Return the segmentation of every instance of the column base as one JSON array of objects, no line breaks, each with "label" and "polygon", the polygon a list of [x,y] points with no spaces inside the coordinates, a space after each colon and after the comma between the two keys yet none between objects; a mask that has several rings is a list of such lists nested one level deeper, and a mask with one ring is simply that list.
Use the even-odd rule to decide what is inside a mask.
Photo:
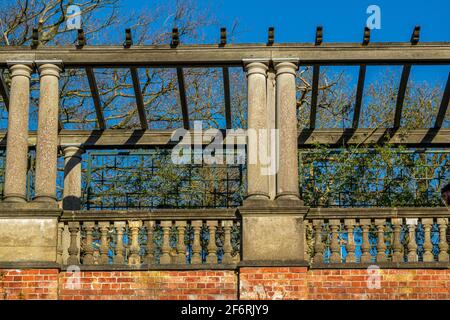
[{"label": "column base", "polygon": [[263,201],[245,201],[243,206],[238,209],[242,217],[242,259],[243,263],[254,263],[268,261],[276,261],[293,262],[304,261],[305,255],[305,241],[303,220],[309,208],[304,206],[300,200],[281,200],[275,201],[269,200]]},{"label": "column base", "polygon": [[56,198],[52,196],[43,195],[39,195],[34,197],[33,201],[38,202],[55,203],[57,202]]},{"label": "column base", "polygon": [[278,202],[287,200],[288,201],[296,201],[302,205],[303,205],[303,201],[300,199],[299,194],[290,192],[281,192],[283,193],[278,193],[275,198],[276,201]]},{"label": "column base", "polygon": [[10,194],[11,195],[6,195],[3,200],[4,202],[19,203],[23,203],[27,202],[27,198],[22,195]]}]

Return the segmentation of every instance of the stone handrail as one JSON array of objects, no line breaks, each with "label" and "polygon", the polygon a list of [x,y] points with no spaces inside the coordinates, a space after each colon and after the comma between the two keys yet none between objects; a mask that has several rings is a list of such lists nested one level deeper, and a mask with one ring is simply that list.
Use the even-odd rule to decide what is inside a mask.
[{"label": "stone handrail", "polygon": [[305,219],[306,247],[312,265],[361,264],[382,264],[386,263],[411,264],[421,264],[440,263],[447,266],[449,262],[449,235],[447,231],[450,213],[447,208],[315,208],[310,209]]},{"label": "stone handrail", "polygon": [[65,211],[62,216],[58,225],[58,262],[67,266],[73,265],[92,266],[130,266],[137,267],[159,265],[176,265],[183,266],[216,265],[227,266],[236,265],[240,260],[240,221],[236,214],[236,210],[228,209],[214,209],[182,210],[162,209],[149,211]]}]

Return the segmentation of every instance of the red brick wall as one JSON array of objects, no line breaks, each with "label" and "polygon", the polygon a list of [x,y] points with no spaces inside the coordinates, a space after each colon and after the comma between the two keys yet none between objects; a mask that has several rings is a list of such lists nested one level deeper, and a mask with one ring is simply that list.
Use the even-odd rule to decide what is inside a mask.
[{"label": "red brick wall", "polygon": [[237,288],[235,271],[121,271],[119,272],[81,272],[79,280],[70,273],[64,272],[60,273],[60,278],[59,299],[118,299],[189,299],[193,300],[210,299],[237,299]]},{"label": "red brick wall", "polygon": [[0,299],[57,299],[58,293],[58,276],[59,270],[55,269],[17,270],[9,269],[7,270],[0,270]]},{"label": "red brick wall", "polygon": [[379,269],[379,281],[365,269],[317,270],[308,270],[304,268],[242,268],[240,276],[240,299],[251,299],[255,298],[264,299],[311,299],[315,300],[328,299],[450,299],[450,269],[442,270],[420,269]]},{"label": "red brick wall", "polygon": [[[194,300],[207,299],[235,299],[239,297],[243,299],[450,299],[450,270],[414,269],[379,269],[379,282],[373,282],[370,288],[370,275],[365,269],[315,270],[302,267],[275,267],[271,268],[249,267],[240,269],[239,275],[232,271],[106,271],[93,272],[83,271],[73,278],[74,274],[53,269],[43,270],[0,270],[0,299],[190,299]],[[239,281],[239,294],[236,288]]]}]

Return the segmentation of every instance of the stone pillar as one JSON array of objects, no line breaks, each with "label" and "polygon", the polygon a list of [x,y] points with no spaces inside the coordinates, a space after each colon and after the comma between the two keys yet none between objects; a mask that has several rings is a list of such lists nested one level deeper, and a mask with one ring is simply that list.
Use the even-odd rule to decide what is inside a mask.
[{"label": "stone pillar", "polygon": [[64,178],[63,201],[63,210],[81,210],[81,174],[82,172],[81,167],[82,155],[84,150],[79,146],[63,146],[64,160]]},{"label": "stone pillar", "polygon": [[[260,60],[244,60],[248,81],[248,132],[247,155],[248,195],[239,211],[242,217],[242,266],[285,266],[286,264],[300,266],[305,265],[304,226],[303,221],[308,209],[304,207],[298,196],[297,131],[296,117],[295,78],[296,64],[285,60],[275,65],[275,70],[269,69],[268,61]],[[270,132],[275,126],[276,104],[279,108],[277,116],[282,117],[278,123],[282,123],[279,127],[281,134],[278,138]],[[281,145],[279,149],[282,156],[277,167],[278,157],[276,148],[272,147],[275,142]],[[281,180],[274,179],[278,171],[283,166]],[[253,131],[257,131],[256,140],[251,140]],[[281,183],[280,187],[276,186],[274,182]]]},{"label": "stone pillar", "polygon": [[28,133],[29,111],[30,85],[30,80],[33,62],[29,61],[21,61],[19,62],[8,62],[11,73],[11,82],[10,101],[8,117],[5,175],[4,190],[4,200],[15,202],[26,202],[26,187],[28,160]]},{"label": "stone pillar", "polygon": [[299,200],[298,159],[298,136],[296,108],[296,85],[295,81],[297,66],[297,60],[287,59],[274,60],[274,64],[276,72],[276,93],[277,115],[277,127],[279,136],[278,143],[278,160],[279,158],[277,177],[277,199]]},{"label": "stone pillar", "polygon": [[36,61],[40,75],[40,90],[38,120],[38,126],[37,141],[35,191],[35,201],[48,202],[56,202],[57,155],[58,147],[59,93],[58,82],[62,64],[61,61]]},{"label": "stone pillar", "polygon": [[247,157],[247,177],[248,185],[247,200],[265,200],[269,199],[269,175],[263,173],[263,163],[264,159],[260,156],[267,154],[267,127],[268,123],[267,116],[267,80],[268,60],[254,59],[244,60],[244,67],[247,74],[248,100],[248,130]]}]

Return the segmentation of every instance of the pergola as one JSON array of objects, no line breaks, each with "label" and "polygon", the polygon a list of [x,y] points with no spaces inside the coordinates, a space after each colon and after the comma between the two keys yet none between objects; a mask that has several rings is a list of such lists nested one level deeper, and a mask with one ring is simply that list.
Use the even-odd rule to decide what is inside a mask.
[{"label": "pergola", "polygon": [[[419,218],[425,230],[424,262],[434,261],[430,231],[436,223],[440,232],[438,262],[448,263],[448,245],[445,238],[449,212],[441,208],[411,209],[388,208],[384,209],[352,209],[346,210],[306,208],[299,196],[298,169],[298,149],[323,144],[333,147],[355,144],[368,146],[387,143],[412,147],[450,147],[450,129],[442,128],[448,110],[450,98],[450,73],[433,126],[400,132],[405,93],[412,65],[450,65],[450,42],[419,43],[419,27],[415,27],[409,43],[370,43],[370,31],[366,28],[361,43],[322,43],[322,29],[318,27],[315,43],[275,43],[273,28],[269,29],[268,43],[262,44],[227,44],[226,29],[221,29],[220,43],[207,45],[181,45],[176,27],[173,31],[171,45],[133,46],[130,30],[126,30],[124,44],[120,46],[88,46],[81,29],[75,46],[42,47],[35,32],[31,47],[0,47],[0,68],[9,68],[11,73],[11,90],[0,78],[0,91],[9,113],[7,133],[3,133],[1,145],[6,147],[6,173],[3,205],[9,217],[14,216],[14,205],[22,209],[52,211],[56,216],[58,262],[68,264],[79,263],[81,253],[86,265],[92,264],[94,248],[89,245],[82,254],[77,244],[80,237],[80,223],[85,231],[86,243],[93,243],[93,229],[100,228],[102,247],[100,251],[102,264],[108,264],[107,232],[112,225],[118,235],[114,263],[125,264],[121,237],[126,230],[130,230],[131,253],[126,264],[154,263],[153,253],[141,261],[138,237],[139,230],[145,225],[149,237],[153,236],[155,222],[161,226],[163,234],[161,263],[183,263],[186,250],[181,239],[176,247],[178,260],[171,259],[169,235],[174,226],[184,239],[187,224],[193,227],[194,236],[192,264],[202,264],[200,237],[203,222],[213,240],[219,227],[224,233],[224,263],[232,265],[231,231],[237,220],[242,228],[242,259],[246,262],[270,260],[298,262],[306,260],[305,236],[307,226],[314,229],[314,263],[324,263],[323,227],[330,237],[331,262],[342,262],[338,237],[341,226],[351,236],[356,225],[361,226],[363,234],[363,263],[370,261],[369,228],[374,223],[378,231],[379,261],[386,263],[384,229],[393,226],[394,246],[393,263],[402,261],[400,232],[403,225],[414,233]],[[179,87],[179,99],[184,129],[190,130],[189,108],[186,96],[184,68],[221,68],[223,73],[223,94],[225,106],[225,129],[232,129],[229,67],[243,67],[247,75],[248,128],[258,130],[279,129],[280,138],[277,143],[276,156],[279,160],[278,172],[269,176],[261,173],[261,160],[247,165],[247,197],[242,207],[211,212],[180,210],[134,212],[80,212],[81,180],[81,153],[86,149],[138,148],[173,145],[171,130],[149,130],[137,69],[142,68],[175,68]],[[320,68],[328,65],[346,65],[359,66],[354,113],[351,128],[316,128]],[[386,129],[361,128],[360,123],[366,68],[372,65],[401,65],[402,70],[393,123]],[[131,73],[140,125],[140,130],[107,129],[94,71],[98,68],[128,68]],[[96,112],[98,130],[63,130],[58,122],[59,99],[58,78],[63,69],[85,69]],[[299,65],[313,65],[313,72],[310,123],[309,128],[297,131],[295,76]],[[40,75],[39,120],[37,132],[28,132],[30,76],[36,66]],[[36,163],[35,200],[27,203],[25,195],[28,149],[31,145],[37,149]],[[56,199],[57,147],[63,148],[65,161],[64,210],[58,209]],[[217,263],[216,244],[209,241],[207,263]],[[414,255],[418,244],[410,244],[410,262],[418,262]],[[247,154],[257,152],[257,143],[247,143]],[[350,242],[348,247],[354,261],[354,243]],[[271,144],[270,138],[258,142],[260,146]],[[206,135],[202,143],[208,143],[214,137]],[[70,239],[63,244],[64,231]],[[148,250],[153,250],[153,243],[147,243]],[[43,257],[33,251],[32,257]]]}]

